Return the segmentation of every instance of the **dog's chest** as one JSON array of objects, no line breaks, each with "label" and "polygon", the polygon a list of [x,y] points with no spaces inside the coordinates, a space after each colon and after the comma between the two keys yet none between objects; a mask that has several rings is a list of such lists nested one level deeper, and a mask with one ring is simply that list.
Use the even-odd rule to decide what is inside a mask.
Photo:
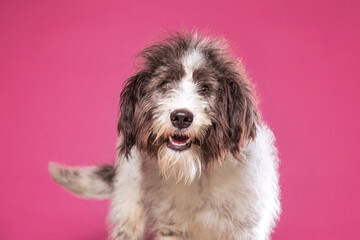
[{"label": "dog's chest", "polygon": [[248,208],[250,204],[249,192],[244,183],[246,180],[241,173],[241,166],[230,161],[215,169],[202,173],[201,177],[188,185],[181,183],[177,183],[171,179],[164,180],[156,173],[155,168],[144,172],[145,194],[145,199],[148,204],[147,208],[151,209],[149,213],[160,225],[173,224],[180,225],[187,229],[196,228],[198,234],[202,234],[199,230],[203,229],[204,233],[209,234],[213,231],[220,232],[218,228],[226,228],[230,221],[240,221],[245,218],[243,209]]}]

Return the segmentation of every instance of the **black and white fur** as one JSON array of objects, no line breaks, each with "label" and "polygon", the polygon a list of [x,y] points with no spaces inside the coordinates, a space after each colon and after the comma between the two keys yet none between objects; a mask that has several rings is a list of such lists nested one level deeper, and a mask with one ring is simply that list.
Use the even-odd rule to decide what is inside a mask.
[{"label": "black and white fur", "polygon": [[176,33],[140,52],[141,64],[137,74],[129,78],[121,94],[120,111],[118,130],[120,134],[118,148],[118,157],[114,166],[109,165],[77,168],[65,167],[55,164],[50,164],[50,171],[52,178],[74,193],[91,198],[112,198],[110,217],[112,225],[110,239],[116,240],[127,239],[143,239],[145,229],[153,229],[156,233],[156,240],[185,239],[205,240],[232,239],[237,240],[255,239],[262,240],[269,239],[280,212],[277,151],[273,134],[261,119],[257,108],[253,89],[245,74],[241,62],[230,56],[225,40],[215,39],[189,33]]}]

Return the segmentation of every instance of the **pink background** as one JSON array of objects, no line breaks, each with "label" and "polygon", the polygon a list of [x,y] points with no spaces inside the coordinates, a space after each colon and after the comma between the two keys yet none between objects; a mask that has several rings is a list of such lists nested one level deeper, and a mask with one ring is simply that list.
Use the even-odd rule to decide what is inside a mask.
[{"label": "pink background", "polygon": [[261,106],[264,117],[276,134],[281,157],[281,177],[283,213],[272,239],[328,239],[360,239],[360,148],[359,144],[360,126],[360,68],[359,64],[360,46],[360,1],[302,1],[274,0],[220,1],[97,1],[90,0],[34,1],[2,0],[0,6],[0,239],[8,240],[33,239],[73,240],[94,240],[106,238],[105,218],[108,206],[108,201],[84,201],[67,193],[49,178],[46,165],[50,160],[72,165],[86,165],[113,161],[116,132],[117,104],[123,81],[134,72],[134,55],[165,30],[176,30],[184,27],[205,29],[228,38],[244,61],[262,100]]}]

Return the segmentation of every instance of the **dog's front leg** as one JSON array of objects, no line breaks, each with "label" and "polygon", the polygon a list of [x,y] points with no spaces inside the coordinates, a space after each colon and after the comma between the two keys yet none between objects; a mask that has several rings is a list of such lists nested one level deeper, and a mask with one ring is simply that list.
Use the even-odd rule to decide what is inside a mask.
[{"label": "dog's front leg", "polygon": [[114,196],[112,200],[110,212],[110,218],[112,229],[111,240],[140,240],[144,238],[145,222],[145,214],[144,207],[142,203],[142,199],[143,193],[141,189],[142,174],[140,168],[141,160],[135,149],[127,161],[127,159],[119,159],[117,164],[116,175],[114,181]]}]

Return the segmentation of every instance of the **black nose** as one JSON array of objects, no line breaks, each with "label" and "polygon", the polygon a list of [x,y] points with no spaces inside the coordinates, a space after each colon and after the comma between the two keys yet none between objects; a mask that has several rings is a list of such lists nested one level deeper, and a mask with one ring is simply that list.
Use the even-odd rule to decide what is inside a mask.
[{"label": "black nose", "polygon": [[173,111],[170,116],[171,121],[174,126],[180,129],[186,128],[190,126],[193,120],[193,114],[185,109],[179,109],[174,111]]}]

